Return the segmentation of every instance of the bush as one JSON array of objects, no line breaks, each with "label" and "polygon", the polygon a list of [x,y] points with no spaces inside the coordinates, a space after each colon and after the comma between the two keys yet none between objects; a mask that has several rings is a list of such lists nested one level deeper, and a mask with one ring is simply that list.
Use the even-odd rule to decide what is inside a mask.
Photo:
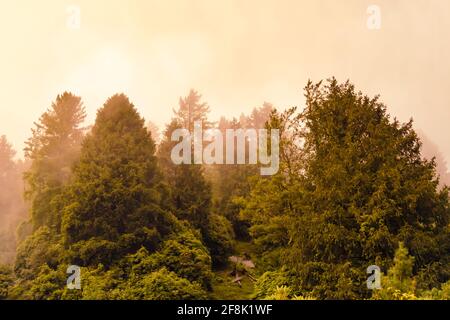
[{"label": "bush", "polygon": [[277,288],[286,287],[288,286],[290,282],[288,274],[285,270],[281,269],[282,270],[265,272],[262,276],[258,278],[257,282],[255,283],[254,298],[260,299],[272,296],[276,292]]},{"label": "bush", "polygon": [[159,265],[167,267],[167,269],[176,273],[181,277],[186,278],[191,281],[194,281],[199,283],[206,288],[210,289],[212,276],[211,267],[211,258],[207,250],[203,245],[200,240],[194,237],[192,233],[186,232],[171,239],[164,242],[161,250],[156,255],[159,262]]},{"label": "bush", "polygon": [[205,247],[192,231],[184,229],[181,233],[174,235],[163,243],[161,248],[158,252],[149,255],[148,251],[143,248],[133,255],[127,256],[127,262],[132,270],[131,275],[134,277],[142,277],[148,273],[164,267],[170,271],[174,272],[180,277],[185,278],[193,282],[197,282],[207,289],[210,289],[212,276],[211,267],[211,260],[208,251]]},{"label": "bush", "polygon": [[416,290],[416,282],[412,275],[413,275],[414,257],[410,256],[406,247],[405,247],[401,241],[398,248],[395,253],[394,262],[393,266],[388,271],[386,276],[382,275],[381,280],[382,288],[373,292],[373,299],[386,300],[412,300],[417,299],[415,294]]},{"label": "bush", "polygon": [[222,265],[226,264],[229,255],[233,252],[234,246],[234,239],[235,237],[232,224],[225,217],[221,215],[215,214],[210,214],[207,229],[204,235],[205,242],[210,251],[213,264],[216,265]]},{"label": "bush", "polygon": [[9,289],[13,282],[12,274],[12,270],[9,267],[0,265],[0,300],[4,300],[8,297]]},{"label": "bush", "polygon": [[[120,275],[116,269],[105,271],[103,265],[99,265],[96,269],[84,268],[82,269],[81,278],[81,297],[75,297],[78,299],[80,298],[84,300],[112,300],[123,299],[124,294],[121,290],[120,285],[126,285],[126,279],[120,279]],[[65,295],[64,298],[69,299],[74,298],[69,295]],[[77,290],[66,291],[66,294]]]},{"label": "bush", "polygon": [[450,300],[450,280],[442,285],[440,289],[436,288],[433,288],[432,290],[425,292],[421,298],[423,299],[430,300]]},{"label": "bush", "polygon": [[50,268],[46,265],[42,265],[40,269],[39,273],[37,277],[31,281],[31,285],[30,289],[27,294],[29,294],[30,298],[36,300],[60,300],[66,284],[67,277],[64,271],[60,267],[57,271]]},{"label": "bush", "polygon": [[62,246],[58,242],[58,241],[51,236],[50,230],[46,227],[41,227],[32,235],[19,245],[14,268],[15,273],[19,278],[26,279],[32,279],[38,274],[41,266],[46,265],[55,269],[64,255]]},{"label": "bush", "polygon": [[206,299],[206,293],[198,283],[191,283],[189,280],[181,278],[176,274],[167,270],[166,268],[162,268],[157,271],[150,273],[137,282],[129,286],[123,293],[123,297],[127,299],[150,300],[193,300]]}]

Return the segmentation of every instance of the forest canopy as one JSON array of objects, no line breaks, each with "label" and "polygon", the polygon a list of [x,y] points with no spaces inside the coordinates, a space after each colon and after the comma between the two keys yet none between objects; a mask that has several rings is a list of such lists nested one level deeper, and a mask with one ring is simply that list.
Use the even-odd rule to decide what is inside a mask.
[{"label": "forest canopy", "polygon": [[[191,90],[179,103],[162,134],[150,119],[144,119],[125,94],[114,94],[98,109],[94,125],[85,127],[86,114],[81,97],[63,92],[38,119],[26,144],[24,160],[17,160],[13,149],[4,135],[0,142],[0,299],[234,299],[450,299],[450,209],[447,167],[435,147],[414,129],[412,120],[403,124],[391,116],[379,97],[369,97],[358,91],[349,81],[342,83],[333,78],[319,83],[308,82],[304,90],[306,101],[304,108],[277,109],[268,102],[239,118],[212,120],[209,115],[210,108],[197,91]],[[278,173],[261,177],[259,164],[174,164],[170,155],[175,143],[171,133],[178,128],[193,130],[195,121],[224,133],[228,129],[276,129],[280,132]],[[381,288],[369,290],[367,268],[374,265],[381,270]],[[81,286],[75,289],[67,285],[69,265],[80,267]]]}]

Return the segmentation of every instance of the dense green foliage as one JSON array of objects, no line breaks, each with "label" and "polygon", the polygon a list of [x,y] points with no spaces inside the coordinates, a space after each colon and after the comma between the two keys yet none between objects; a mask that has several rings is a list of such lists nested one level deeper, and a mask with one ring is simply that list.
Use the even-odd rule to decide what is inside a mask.
[{"label": "dense green foliage", "polygon": [[374,263],[384,269],[392,265],[398,242],[403,241],[412,255],[416,257],[413,269],[415,275],[421,280],[419,286],[423,289],[435,287],[450,278],[450,257],[449,208],[448,189],[439,190],[434,161],[423,160],[420,153],[420,142],[410,123],[400,124],[397,120],[391,121],[384,106],[376,98],[371,99],[356,92],[350,83],[339,84],[333,79],[326,84],[310,84],[305,88],[307,105],[302,113],[296,114],[294,109],[272,117],[269,125],[282,131],[281,155],[282,171],[272,178],[258,180],[248,198],[242,213],[252,221],[251,232],[268,268],[278,269],[286,266],[291,274],[289,284],[295,293],[304,294],[311,293],[319,298],[347,299],[370,297],[370,292],[363,287],[366,278],[365,269]]},{"label": "dense green foliage", "polygon": [[66,92],[57,96],[56,100],[51,106],[40,118],[32,130],[32,137],[26,142],[25,155],[31,162],[31,167],[25,175],[28,189],[26,195],[32,202],[31,213],[32,223],[34,230],[45,225],[51,228],[59,229],[61,221],[60,209],[55,203],[57,198],[61,195],[63,186],[69,179],[71,175],[71,166],[78,156],[84,130],[81,125],[86,116],[80,97]]},{"label": "dense green foliage", "polygon": [[98,111],[96,123],[84,141],[79,160],[74,167],[72,180],[66,191],[62,213],[62,236],[75,264],[89,265],[101,263],[106,264],[138,249],[143,246],[150,250],[155,250],[160,240],[171,231],[171,216],[160,207],[159,174],[156,166],[155,147],[149,133],[144,126],[144,120],[140,118],[134,107],[124,95],[116,95],[108,100],[102,109]]},{"label": "dense green foliage", "polygon": [[9,293],[9,288],[13,283],[12,270],[11,270],[6,266],[4,266],[0,265],[0,300],[6,299],[8,297]]},{"label": "dense green foliage", "polygon": [[[249,239],[248,231],[249,223],[244,217],[239,214],[242,207],[242,197],[249,194],[251,187],[250,178],[258,174],[259,166],[250,164],[229,164],[225,166],[221,165],[216,166],[209,170],[210,178],[213,182],[213,190],[216,195],[216,203],[217,211],[226,217],[232,224],[235,234],[238,239]],[[253,109],[252,113],[248,117],[242,114],[239,119],[228,120],[225,118],[221,118],[218,124],[218,128],[224,137],[227,129],[263,129],[273,110],[273,105],[266,103],[262,107]],[[246,148],[250,147],[247,141]],[[237,154],[237,150],[235,150],[235,158]]]},{"label": "dense green foliage", "polygon": [[[209,107],[204,103],[200,101],[201,97],[197,92],[191,90],[188,96],[180,101],[178,110],[174,111],[175,116],[165,130],[163,139],[159,147],[158,156],[160,165],[165,174],[165,178],[170,191],[170,207],[178,218],[188,222],[195,228],[199,230],[203,241],[210,251],[214,265],[223,265],[227,260],[228,255],[232,252],[234,235],[229,222],[224,216],[219,213],[213,213],[212,206],[212,187],[205,177],[205,169],[200,164],[174,164],[171,159],[171,150],[178,142],[172,141],[171,134],[176,129],[188,129],[192,131],[194,127],[194,122],[198,121],[202,123],[204,129],[210,128],[212,124],[207,118]],[[192,163],[194,158],[193,150],[191,154]]]},{"label": "dense green foliage", "polygon": [[389,300],[396,299],[415,299],[416,286],[415,281],[416,280],[412,279],[414,262],[414,257],[409,256],[408,251],[401,242],[395,254],[393,265],[388,271],[387,276],[383,276],[381,281],[383,285],[381,289],[374,292],[374,298],[377,299]]},{"label": "dense green foliage", "polygon": [[[94,125],[87,130],[81,127],[86,116],[80,98],[68,93],[61,94],[35,125],[25,151],[28,165],[14,160],[14,151],[3,136],[0,140],[0,186],[11,186],[0,194],[0,241],[0,258],[9,253],[8,266],[0,266],[0,299],[170,299],[243,298],[284,300],[295,299],[450,299],[450,211],[449,190],[439,179],[435,160],[422,154],[422,143],[410,122],[403,124],[390,116],[378,97],[370,98],[357,91],[349,82],[341,84],[333,79],[326,82],[310,83],[305,87],[306,107],[300,112],[294,107],[280,113],[267,103],[238,119],[222,119],[216,124],[208,119],[209,107],[193,89],[180,103],[160,139],[157,127],[150,121],[145,121],[125,94],[113,95],[98,111]],[[204,129],[216,127],[224,134],[226,129],[280,129],[280,170],[274,176],[260,176],[259,164],[173,164],[170,153],[178,141],[171,141],[174,129],[194,129],[194,121],[202,121]],[[367,290],[367,270],[372,264],[381,267],[381,289]],[[70,265],[80,266],[81,288],[74,291],[67,286]],[[17,205],[23,185],[20,176],[25,167],[26,198],[30,206],[30,218],[24,216],[25,204]]]},{"label": "dense green foliage", "polygon": [[[19,279],[12,295],[17,298],[50,299],[129,299],[158,298],[163,299],[204,298],[211,281],[211,259],[209,253],[191,226],[182,223],[168,210],[169,206],[163,202],[167,196],[161,173],[157,165],[155,146],[150,133],[144,126],[144,121],[125,95],[117,95],[110,98],[98,112],[96,122],[88,135],[84,138],[81,149],[72,169],[71,178],[58,186],[60,192],[53,194],[51,205],[58,209],[51,220],[33,219],[34,233],[21,243],[16,259],[15,272]],[[66,288],[66,270],[69,265],[82,266],[83,280],[90,284],[77,293]],[[37,212],[47,207],[48,203],[33,201],[33,212]],[[71,111],[70,106],[63,105],[66,109],[55,115],[55,122],[59,121],[58,117]],[[41,149],[42,157],[47,160],[46,149]],[[57,226],[49,221],[62,221]],[[36,175],[45,169],[38,167]],[[145,266],[145,272],[138,267]]]}]

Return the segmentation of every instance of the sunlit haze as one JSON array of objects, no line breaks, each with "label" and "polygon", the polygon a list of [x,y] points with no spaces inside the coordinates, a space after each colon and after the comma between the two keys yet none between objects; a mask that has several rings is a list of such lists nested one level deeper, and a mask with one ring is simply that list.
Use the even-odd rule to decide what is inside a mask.
[{"label": "sunlit haze", "polygon": [[[302,107],[304,103],[303,88],[309,79],[316,81],[334,76],[340,81],[349,79],[363,92],[372,95],[379,94],[391,114],[404,122],[413,117],[416,128],[424,132],[439,148],[448,162],[450,158],[449,120],[450,54],[450,2],[445,0],[307,1],[161,1],[73,0],[9,1],[1,0],[0,5],[0,134],[6,135],[20,155],[33,123],[49,107],[59,92],[70,91],[82,97],[88,113],[88,124],[93,123],[96,111],[108,97],[118,92],[127,94],[143,116],[162,128],[170,119],[180,97],[188,94],[190,87],[198,90],[211,108],[211,119],[217,120],[221,116],[233,117],[269,101],[281,109],[296,105]],[[382,22],[379,31],[367,28],[367,8],[372,2],[380,6]],[[80,7],[80,28],[71,28],[68,24],[70,5]]]}]

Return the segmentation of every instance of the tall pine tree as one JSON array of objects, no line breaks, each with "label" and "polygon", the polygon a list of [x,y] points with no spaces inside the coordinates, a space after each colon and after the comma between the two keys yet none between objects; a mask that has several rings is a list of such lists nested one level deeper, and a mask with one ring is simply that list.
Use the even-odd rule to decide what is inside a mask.
[{"label": "tall pine tree", "polygon": [[95,124],[83,144],[80,159],[74,167],[73,181],[67,191],[68,202],[64,205],[63,230],[64,241],[77,261],[86,264],[105,263],[109,264],[117,258],[135,251],[143,246],[151,251],[155,249],[161,238],[171,231],[170,215],[161,208],[161,195],[159,185],[161,177],[158,171],[155,155],[155,145],[135,107],[129,101],[125,95],[121,94],[110,98],[98,112]]},{"label": "tall pine tree", "polygon": [[[269,180],[258,184],[249,196],[243,213],[253,221],[252,231],[255,241],[271,260],[271,267],[287,266],[292,276],[291,281],[301,295],[311,291],[319,298],[349,298],[366,297],[370,294],[364,286],[365,272],[369,265],[376,264],[385,270],[391,265],[397,244],[402,241],[415,258],[413,271],[421,280],[422,285],[426,287],[436,286],[449,279],[450,237],[448,226],[450,217],[448,189],[439,190],[434,161],[423,160],[420,152],[421,144],[410,122],[403,124],[396,120],[391,120],[384,105],[376,98],[372,99],[357,92],[350,83],[338,84],[334,78],[327,83],[308,84],[306,88],[306,107],[300,116],[292,116],[288,122],[295,125],[291,130],[291,136],[298,136],[300,143],[289,151],[285,149],[291,139],[282,138],[280,154],[282,163],[280,172]],[[286,116],[275,115],[271,122],[277,126],[285,122]]]},{"label": "tall pine tree", "polygon": [[190,222],[193,227],[201,231],[203,240],[209,249],[214,263],[217,264],[224,263],[233,246],[232,241],[233,236],[230,224],[226,218],[221,215],[212,213],[212,195],[211,184],[206,180],[203,166],[199,164],[194,164],[193,144],[191,148],[191,164],[174,164],[171,159],[171,151],[178,141],[171,141],[172,131],[181,128],[188,129],[192,135],[195,121],[201,121],[203,129],[208,129],[214,124],[207,119],[209,108],[206,103],[200,101],[201,97],[196,91],[191,90],[188,96],[180,99],[178,110],[174,110],[175,116],[167,127],[158,151],[158,156],[161,167],[164,171],[171,195],[172,210],[179,219]]},{"label": "tall pine tree", "polygon": [[25,177],[27,184],[27,197],[32,201],[31,214],[34,231],[42,226],[47,226],[55,230],[59,230],[60,224],[60,214],[59,209],[53,206],[52,201],[61,191],[63,185],[68,181],[71,174],[71,166],[78,157],[84,130],[81,126],[85,119],[86,113],[80,98],[66,91],[62,95],[58,95],[55,102],[51,106],[40,118],[32,130],[32,137],[26,142],[25,155],[31,163],[31,168],[26,172]]}]

